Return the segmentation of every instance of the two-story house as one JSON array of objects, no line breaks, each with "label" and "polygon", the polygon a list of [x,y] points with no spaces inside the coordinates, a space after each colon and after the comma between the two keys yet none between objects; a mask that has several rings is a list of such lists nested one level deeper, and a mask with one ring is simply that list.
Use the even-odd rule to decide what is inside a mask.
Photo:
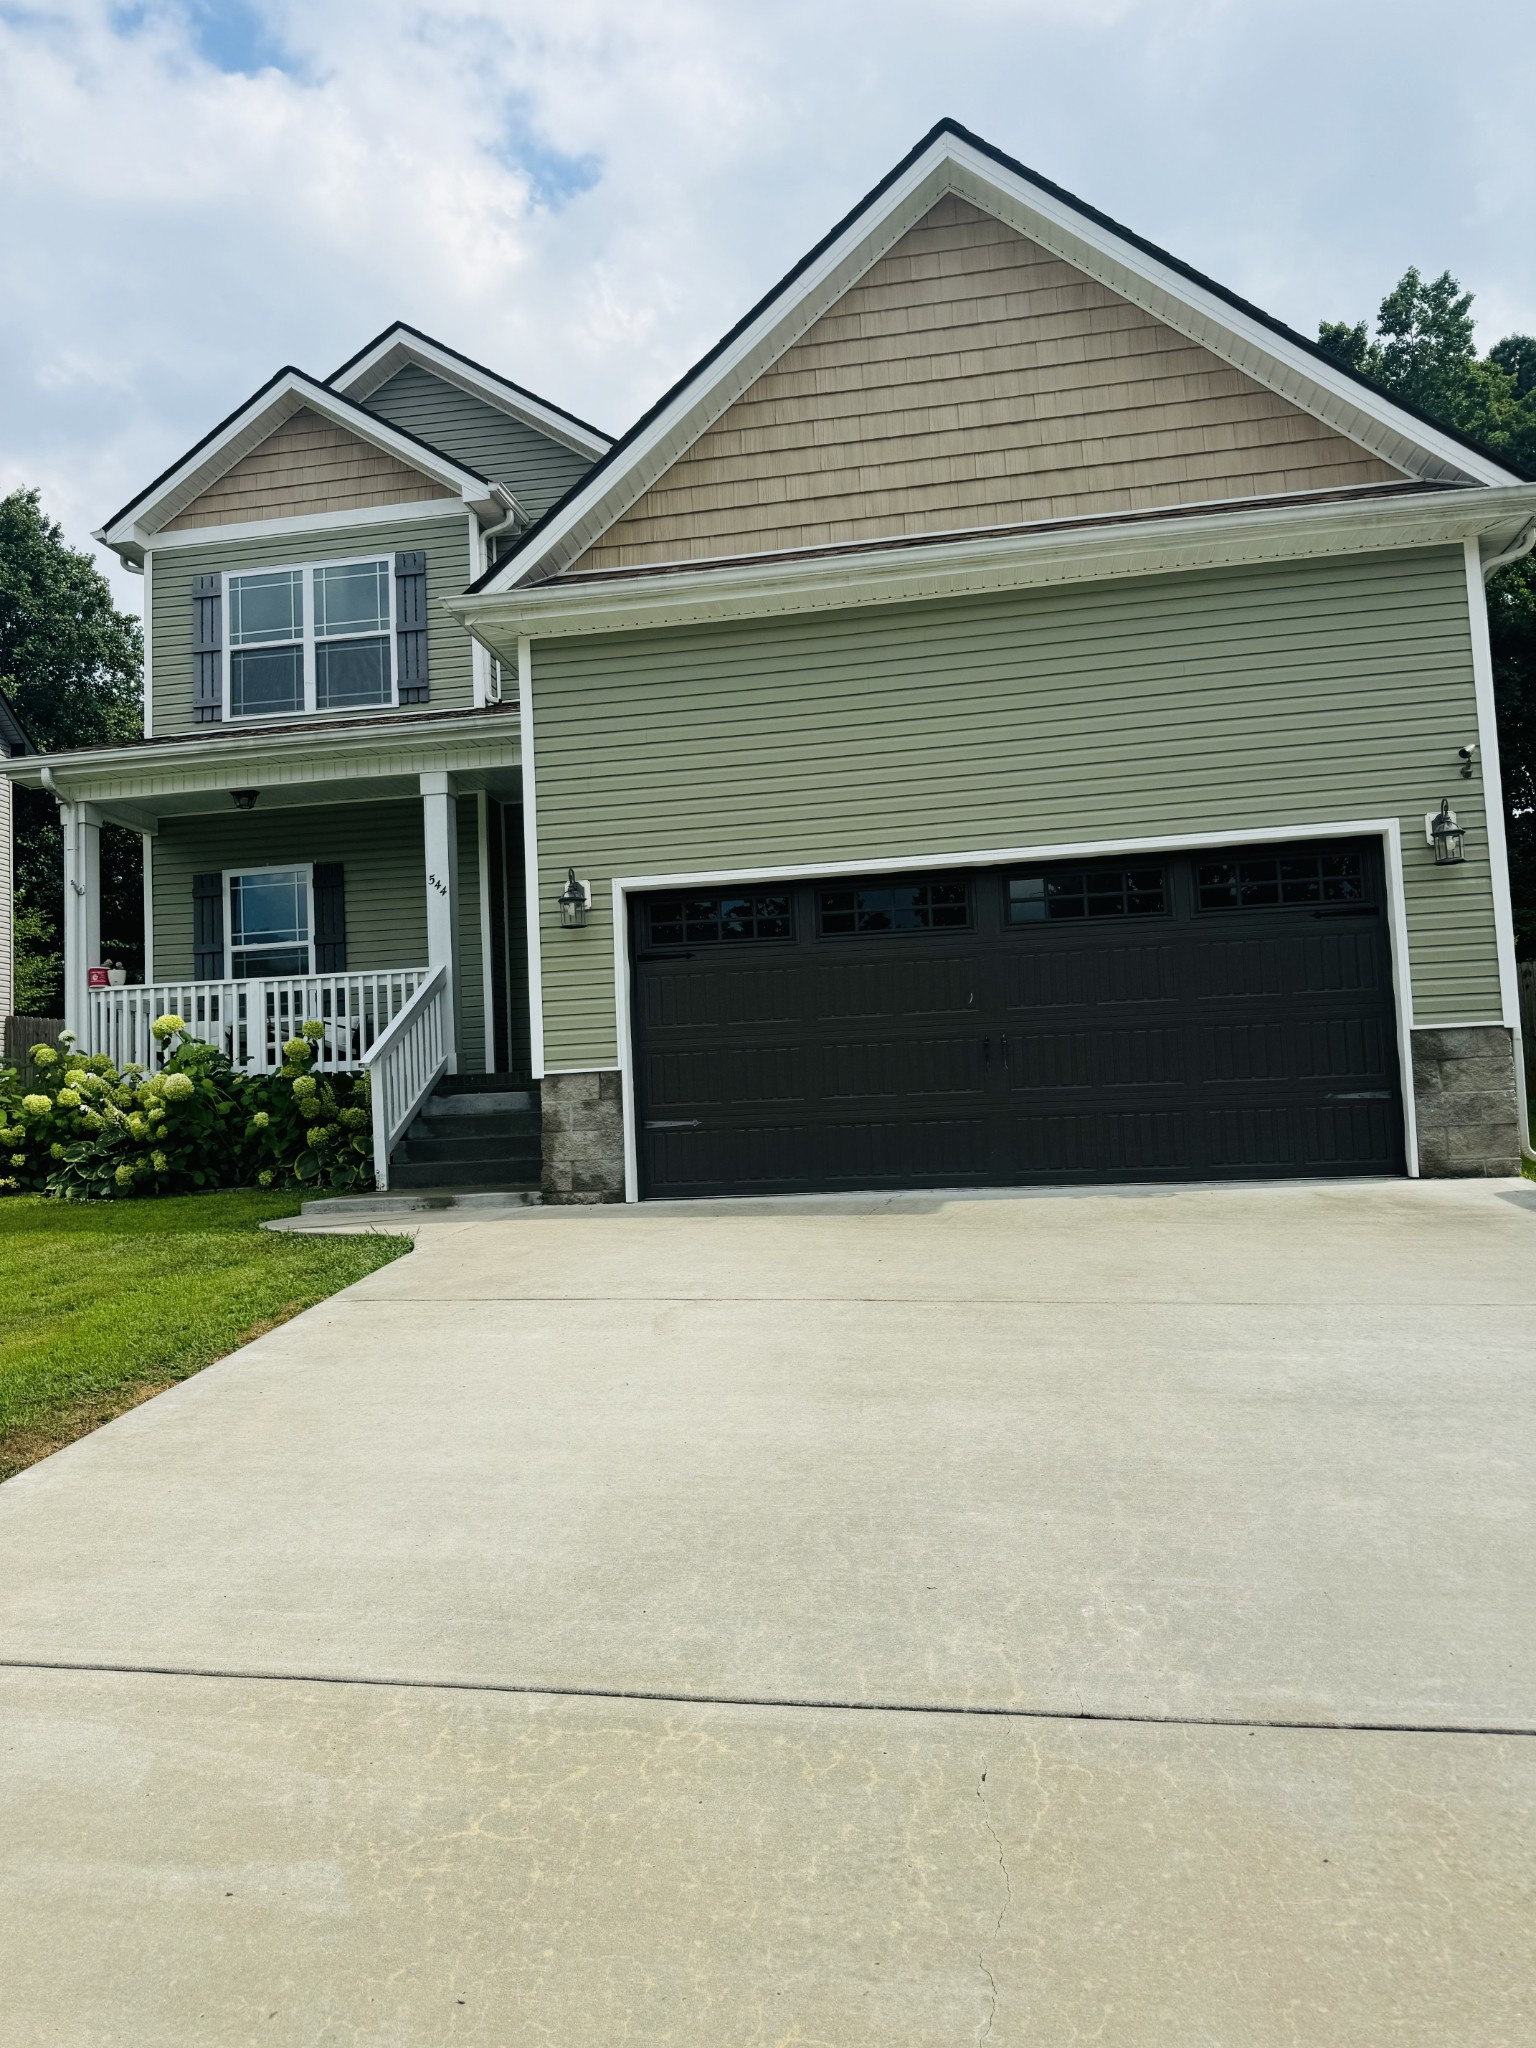
[{"label": "two-story house", "polygon": [[[1191,1177],[1518,1171],[1525,1112],[1483,579],[1536,537],[1536,487],[1497,458],[1396,403],[1275,320],[956,126],[941,123],[618,442],[408,328],[395,327],[324,382],[286,369],[105,526],[101,538],[145,573],[151,660],[143,743],[11,767],[59,796],[66,823],[70,1019],[97,1047],[149,1059],[148,1020],[167,1009],[257,1063],[307,1014],[327,1019],[329,1059],[374,1072],[380,1175],[444,1073],[540,1090],[546,1199]],[[94,834],[111,817],[146,834],[148,987],[98,990]]]}]

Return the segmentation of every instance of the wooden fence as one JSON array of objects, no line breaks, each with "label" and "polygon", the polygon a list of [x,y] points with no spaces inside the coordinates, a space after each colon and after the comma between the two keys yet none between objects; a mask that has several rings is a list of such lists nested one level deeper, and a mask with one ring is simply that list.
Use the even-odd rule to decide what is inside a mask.
[{"label": "wooden fence", "polygon": [[54,1044],[65,1027],[63,1019],[13,1015],[4,1019],[3,1042],[3,1061],[25,1070],[31,1065],[28,1056],[31,1047],[37,1044]]}]

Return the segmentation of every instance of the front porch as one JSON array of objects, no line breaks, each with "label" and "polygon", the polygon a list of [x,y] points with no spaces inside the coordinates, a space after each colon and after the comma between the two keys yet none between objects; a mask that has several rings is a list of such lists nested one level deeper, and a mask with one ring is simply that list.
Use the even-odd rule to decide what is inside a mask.
[{"label": "front porch", "polygon": [[235,1066],[249,1072],[274,1072],[282,1066],[284,1042],[300,1032],[305,1021],[320,1020],[327,1029],[317,1048],[316,1070],[339,1072],[361,1069],[380,1035],[408,1005],[433,971],[425,965],[403,970],[290,978],[255,977],[238,980],[153,982],[87,990],[86,1029],[79,1034],[86,1051],[103,1053],[120,1068],[132,1062],[152,1072],[165,1056],[164,1043],[153,1035],[154,1020],[167,1014],[181,1017],[190,1035],[223,1051]]},{"label": "front porch", "polygon": [[[166,1055],[152,1025],[168,1013],[249,1073],[280,1068],[283,1044],[316,1018],[326,1027],[315,1060],[320,1071],[369,1070],[374,1082],[377,1166],[385,1178],[391,1148],[444,1075],[529,1072],[521,849],[521,792],[516,717],[496,707],[479,711],[183,737],[29,761],[30,776],[58,799],[64,840],[65,1018],[84,1050],[152,1071]],[[99,828],[111,821],[143,835],[145,874],[144,980],[104,986]]]}]

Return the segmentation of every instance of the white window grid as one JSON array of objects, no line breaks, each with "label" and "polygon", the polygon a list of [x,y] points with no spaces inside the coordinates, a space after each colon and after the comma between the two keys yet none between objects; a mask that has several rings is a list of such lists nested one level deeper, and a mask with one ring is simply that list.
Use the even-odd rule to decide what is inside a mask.
[{"label": "white window grid", "polygon": [[[398,645],[394,623],[394,558],[373,554],[302,563],[266,563],[246,565],[222,572],[223,651],[222,656],[223,717],[227,723],[238,717],[258,722],[280,716],[343,718],[362,710],[399,707]],[[282,715],[266,711],[234,713],[232,698],[234,610],[230,585],[249,576],[296,573],[302,577],[303,711]],[[384,635],[388,649],[390,692],[386,705],[317,707],[316,660],[317,637],[328,642],[380,637],[373,629],[350,634],[334,633],[316,636],[315,573],[322,570],[376,565],[384,566],[386,595]],[[250,646],[292,646],[294,642],[250,642]]]},{"label": "white window grid", "polygon": [[300,862],[287,862],[263,867],[223,871],[224,980],[235,980],[234,883],[238,880],[274,875],[302,874],[304,878],[307,937],[307,960],[301,975],[276,979],[311,977],[314,972],[315,942],[315,924],[313,864]]}]

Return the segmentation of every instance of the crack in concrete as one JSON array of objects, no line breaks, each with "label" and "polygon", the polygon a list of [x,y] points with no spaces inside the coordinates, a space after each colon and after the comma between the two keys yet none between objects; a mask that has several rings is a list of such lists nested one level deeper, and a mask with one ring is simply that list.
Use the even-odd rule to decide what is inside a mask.
[{"label": "crack in concrete", "polygon": [[[988,1770],[982,1767],[976,1795],[981,1805],[983,1823],[993,1843],[1004,1882],[1004,1897],[994,1925],[994,1940],[999,1935],[1005,1917],[1012,1905],[1012,1887],[1001,1838],[991,1820],[987,1809],[985,1789]],[[987,1981],[989,1996],[989,2008],[976,2037],[978,2046],[990,2037],[995,2022],[998,2000],[995,1977],[986,1963],[983,1951],[977,1950],[977,1966]]]}]

